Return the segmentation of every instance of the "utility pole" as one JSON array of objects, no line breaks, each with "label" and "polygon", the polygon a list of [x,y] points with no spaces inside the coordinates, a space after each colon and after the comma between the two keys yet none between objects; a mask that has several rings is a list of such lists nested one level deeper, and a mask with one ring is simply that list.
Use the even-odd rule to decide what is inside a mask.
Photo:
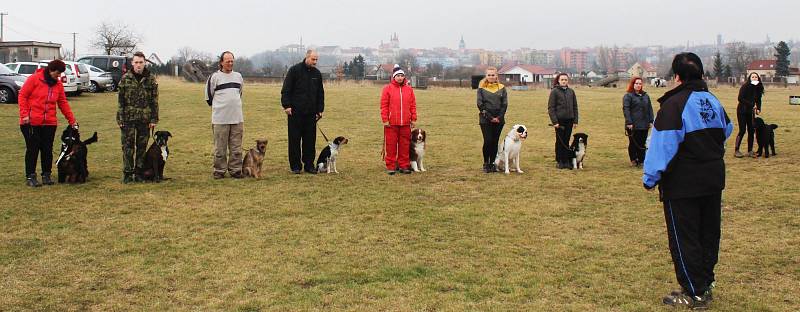
[{"label": "utility pole", "polygon": [[74,32],[70,34],[74,35],[73,36],[73,48],[72,53],[73,51],[72,60],[73,61],[77,60],[76,59],[76,37],[77,33]]},{"label": "utility pole", "polygon": [[4,24],[4,16],[8,15],[8,13],[6,12],[0,12],[0,42],[2,42],[4,41],[3,36]]}]

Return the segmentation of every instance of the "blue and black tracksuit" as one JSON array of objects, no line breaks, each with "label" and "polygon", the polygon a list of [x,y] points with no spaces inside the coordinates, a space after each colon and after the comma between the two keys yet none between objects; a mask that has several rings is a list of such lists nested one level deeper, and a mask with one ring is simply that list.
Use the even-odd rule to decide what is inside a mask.
[{"label": "blue and black tracksuit", "polygon": [[685,291],[692,295],[702,295],[714,280],[714,268],[718,259],[720,232],[721,195],[725,185],[724,142],[732,134],[733,126],[721,103],[708,90],[704,80],[693,80],[681,84],[658,100],[661,106],[654,123],[650,144],[645,157],[643,180],[644,187],[650,189],[658,186],[664,209],[669,239],[669,245],[678,281]]}]

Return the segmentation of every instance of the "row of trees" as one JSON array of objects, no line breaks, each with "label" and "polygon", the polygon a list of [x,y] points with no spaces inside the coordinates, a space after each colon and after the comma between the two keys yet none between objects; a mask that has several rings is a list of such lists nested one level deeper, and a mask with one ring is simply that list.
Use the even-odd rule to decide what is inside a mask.
[{"label": "row of trees", "polygon": [[[721,52],[717,51],[713,58],[713,71],[706,74],[718,80],[724,80],[733,77],[744,77],[747,73],[747,66],[754,61],[765,57],[759,54],[757,50],[747,48],[746,44],[742,42],[735,42],[728,45],[725,57]],[[789,75],[789,66],[790,62],[789,58],[791,51],[787,43],[781,40],[774,48],[776,52],[773,56],[776,60],[776,77],[785,77]]]}]

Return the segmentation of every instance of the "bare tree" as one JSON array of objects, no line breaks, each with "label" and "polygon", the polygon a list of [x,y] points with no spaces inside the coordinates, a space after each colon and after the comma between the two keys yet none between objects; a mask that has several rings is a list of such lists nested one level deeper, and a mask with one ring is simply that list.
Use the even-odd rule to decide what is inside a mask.
[{"label": "bare tree", "polygon": [[178,49],[177,54],[173,59],[177,64],[182,65],[186,62],[190,60],[199,60],[203,61],[207,63],[214,61],[214,57],[212,57],[211,53],[197,50],[187,46]]},{"label": "bare tree", "polygon": [[727,63],[731,68],[733,77],[738,77],[746,75],[747,66],[756,58],[755,51],[752,49],[748,48],[747,44],[743,42],[732,42],[726,47]]},{"label": "bare tree", "polygon": [[102,49],[107,55],[132,53],[142,41],[142,36],[133,31],[130,26],[122,23],[117,23],[113,24],[108,22],[103,22],[96,28],[94,37],[90,43],[91,47]]}]

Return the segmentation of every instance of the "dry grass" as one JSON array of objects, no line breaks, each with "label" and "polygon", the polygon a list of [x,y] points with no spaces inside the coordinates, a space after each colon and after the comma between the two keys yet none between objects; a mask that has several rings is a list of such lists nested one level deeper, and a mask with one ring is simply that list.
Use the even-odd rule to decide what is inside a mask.
[{"label": "dry grass", "polygon": [[[640,171],[627,167],[626,140],[622,132],[621,90],[580,88],[577,92],[582,111],[580,129],[591,136],[585,171],[557,171],[552,160],[553,136],[546,117],[546,91],[512,92],[507,123],[525,123],[531,130],[523,149],[523,175],[481,174],[480,134],[472,89],[418,90],[420,125],[429,131],[428,173],[387,177],[379,157],[382,138],[378,108],[379,87],[353,84],[328,85],[326,117],[320,124],[329,136],[344,135],[351,139],[339,161],[340,175],[290,175],[286,158],[286,124],[279,105],[279,85],[246,85],[245,140],[248,149],[257,137],[269,137],[265,178],[258,180],[211,180],[210,110],[202,98],[202,85],[161,79],[161,127],[174,133],[166,174],[173,179],[161,184],[122,185],[119,134],[114,124],[115,94],[82,95],[70,101],[84,132],[99,131],[100,142],[90,147],[91,181],[84,185],[30,189],[23,186],[23,141],[18,129],[16,105],[0,106],[0,163],[7,169],[0,173],[0,189],[6,202],[0,211],[0,310],[430,310],[487,310],[650,311],[660,309],[660,297],[677,286],[668,253],[662,209],[654,194],[641,190]],[[788,311],[800,309],[798,282],[800,278],[800,220],[798,213],[799,107],[787,105],[789,94],[800,94],[799,89],[768,89],[764,108],[765,117],[778,124],[776,159],[735,159],[728,152],[728,187],[724,195],[723,232],[715,306],[720,311]],[[733,115],[736,89],[724,88],[714,90]]]}]

